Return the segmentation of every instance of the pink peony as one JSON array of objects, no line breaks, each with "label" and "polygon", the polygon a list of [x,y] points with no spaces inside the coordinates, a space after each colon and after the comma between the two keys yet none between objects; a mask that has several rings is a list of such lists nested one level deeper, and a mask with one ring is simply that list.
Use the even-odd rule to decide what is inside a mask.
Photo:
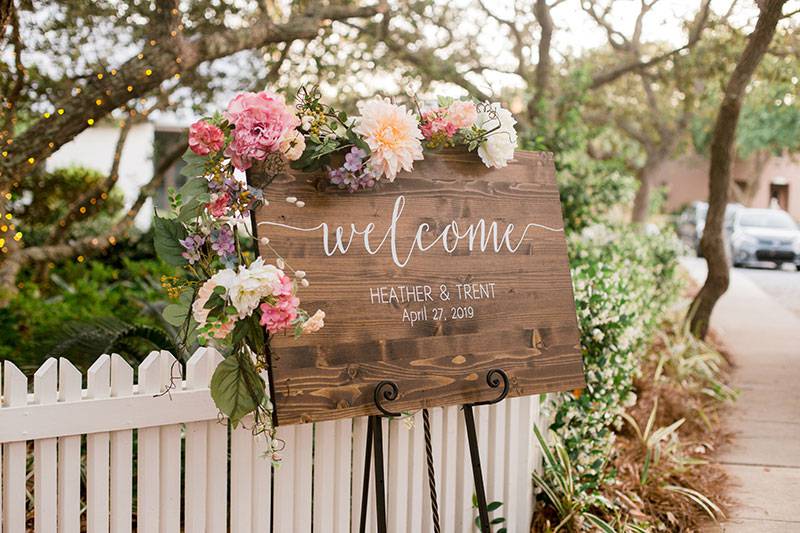
[{"label": "pink peony", "polygon": [[253,161],[262,161],[271,153],[280,150],[282,140],[290,131],[298,126],[300,122],[282,96],[266,91],[256,93],[240,93],[229,104],[224,116],[234,127],[232,140],[225,152],[226,156],[230,157],[234,166],[241,171],[251,167]]},{"label": "pink peony", "polygon": [[296,296],[281,297],[274,306],[267,303],[261,304],[260,308],[262,312],[260,324],[265,327],[269,333],[274,334],[289,328],[291,326],[291,322],[297,318],[297,308],[300,302]]},{"label": "pink peony", "polygon": [[458,129],[471,127],[478,118],[476,106],[473,102],[465,101],[453,101],[447,109],[447,116],[451,123]]},{"label": "pink peony", "polygon": [[215,152],[220,150],[224,143],[224,134],[220,128],[203,120],[199,120],[191,125],[189,131],[189,148],[195,153],[202,156],[208,155],[211,152]]},{"label": "pink peony", "polygon": [[219,218],[225,216],[229,209],[230,197],[229,193],[225,192],[218,195],[212,196],[212,201],[205,206],[212,217]]}]

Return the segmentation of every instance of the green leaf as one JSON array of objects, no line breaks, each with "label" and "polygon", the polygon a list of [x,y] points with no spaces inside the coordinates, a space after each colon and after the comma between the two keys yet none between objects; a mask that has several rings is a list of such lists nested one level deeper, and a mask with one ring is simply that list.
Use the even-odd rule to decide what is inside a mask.
[{"label": "green leaf", "polygon": [[184,251],[183,246],[178,241],[187,238],[187,232],[184,226],[178,221],[174,219],[167,219],[154,215],[153,223],[154,229],[154,245],[158,257],[166,263],[172,266],[181,266],[186,263],[186,259],[181,255]]},{"label": "green leaf", "polygon": [[372,153],[369,147],[362,137],[355,133],[352,128],[348,128],[346,136],[348,140],[356,146],[364,151],[368,154]]},{"label": "green leaf", "polygon": [[177,327],[182,326],[189,315],[189,307],[186,305],[174,303],[166,306],[162,312],[162,315],[165,321],[170,324]]},{"label": "green leaf", "polygon": [[589,522],[596,527],[601,531],[605,533],[616,533],[612,526],[605,521],[595,515],[588,513],[583,513],[583,517]]},{"label": "green leaf", "polygon": [[496,510],[502,506],[502,502],[498,501],[490,502],[487,506],[488,512],[492,512]]},{"label": "green leaf", "polygon": [[186,223],[200,216],[205,206],[210,200],[210,195],[207,193],[203,193],[195,196],[189,200],[181,207],[180,212],[177,217],[178,221]]},{"label": "green leaf", "polygon": [[250,358],[246,354],[236,353],[231,355],[221,362],[213,374],[210,385],[211,395],[216,405],[230,420],[235,429],[243,417],[252,412],[261,404],[265,396],[265,386],[264,382],[257,372]]},{"label": "green leaf", "polygon": [[188,201],[197,196],[203,194],[208,193],[208,180],[202,177],[196,177],[188,180],[177,192],[183,197],[184,201]]},{"label": "green leaf", "polygon": [[180,174],[184,176],[194,177],[195,176],[202,176],[205,172],[205,166],[207,159],[206,157],[197,155],[188,148],[182,157],[186,164],[181,170]]}]

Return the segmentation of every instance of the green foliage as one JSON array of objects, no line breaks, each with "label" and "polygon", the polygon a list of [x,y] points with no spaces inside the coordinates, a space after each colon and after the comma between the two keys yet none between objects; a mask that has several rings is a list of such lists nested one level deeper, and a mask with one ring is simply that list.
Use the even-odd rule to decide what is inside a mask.
[{"label": "green foliage", "polygon": [[[492,501],[487,504],[487,510],[490,516],[490,530],[493,530],[492,526],[499,526],[507,521],[503,516],[497,516],[491,519],[491,514],[500,509],[503,504],[499,501]],[[472,507],[477,511],[479,506],[477,496],[473,493],[472,502]],[[481,530],[481,520],[480,516],[475,516],[474,523],[477,530]],[[495,533],[507,533],[507,528],[503,526],[497,529]]]},{"label": "green foliage", "polygon": [[[50,353],[65,324],[76,322],[89,322],[101,317],[112,317],[124,323],[164,328],[168,328],[159,317],[163,292],[159,280],[162,273],[170,273],[170,267],[152,259],[152,248],[126,247],[124,243],[111,250],[108,256],[80,263],[70,262],[54,267],[44,282],[31,279],[36,272],[27,272],[20,281],[21,287],[18,294],[0,316],[0,360],[9,359],[27,372],[33,372],[44,360],[45,354]],[[95,361],[89,354],[74,357],[72,362],[85,369]],[[146,354],[146,346],[142,353]]]},{"label": "green foliage", "polygon": [[229,418],[235,428],[245,415],[254,412],[265,399],[265,383],[258,373],[249,354],[243,351],[239,351],[227,357],[219,364],[212,377],[210,388],[212,397],[220,411]]},{"label": "green foliage", "polygon": [[84,359],[94,359],[103,354],[118,353],[130,361],[138,361],[143,353],[153,350],[167,350],[173,353],[179,353],[171,337],[162,328],[127,323],[112,317],[103,317],[88,320],[65,323],[53,338],[54,345],[47,357],[66,357],[72,361]]},{"label": "green foliage", "polygon": [[[14,214],[24,235],[26,246],[42,244],[56,224],[67,215],[71,206],[75,204],[87,191],[99,186],[105,179],[105,175],[88,168],[77,166],[70,166],[48,172],[26,176],[14,195]],[[65,230],[67,239],[101,234],[111,227],[113,216],[123,208],[123,197],[120,191],[114,190],[105,198],[97,197],[94,204],[90,203],[86,212],[80,215],[79,221]]]},{"label": "green foliage", "polygon": [[566,231],[579,231],[595,223],[612,221],[618,214],[621,206],[629,205],[633,201],[638,181],[630,175],[623,156],[619,154],[608,158],[596,158],[589,155],[589,143],[603,133],[605,129],[591,126],[585,121],[584,114],[588,91],[586,87],[588,79],[584,71],[578,70],[571,75],[570,83],[551,105],[558,119],[553,121],[542,121],[537,127],[520,133],[520,144],[522,149],[549,151],[554,153],[555,163]]},{"label": "green foliage", "polygon": [[548,444],[538,427],[534,426],[533,430],[539,446],[543,454],[543,473],[533,472],[532,475],[534,484],[544,495],[556,512],[558,523],[551,531],[579,531],[587,521],[602,531],[615,531],[608,523],[589,512],[590,508],[586,501],[580,485],[575,483],[575,473],[573,464],[567,449],[557,436],[553,436],[553,444]]},{"label": "green foliage", "polygon": [[[759,65],[749,86],[744,101],[736,133],[736,149],[738,157],[747,158],[758,152],[766,152],[776,156],[800,151],[800,102],[797,97],[800,86],[800,80],[797,75],[800,64],[797,54],[767,54]],[[695,150],[700,153],[707,153],[723,88],[723,84],[715,85],[707,84],[702,96],[703,106],[690,125],[691,134]],[[713,48],[714,54],[729,54],[737,49],[738,45],[731,45],[741,36],[716,32],[701,42],[701,48]],[[778,30],[773,42],[773,49],[791,49],[796,44],[796,28],[788,27]],[[728,72],[722,74],[726,80]]]},{"label": "green foliage", "polygon": [[187,263],[186,259],[182,255],[184,249],[178,241],[187,238],[187,232],[183,224],[175,219],[162,218],[154,214],[153,222],[154,232],[154,244],[157,255],[161,260],[169,265],[176,266],[181,266]]},{"label": "green foliage", "polygon": [[603,226],[593,226],[569,237],[573,279],[587,386],[581,395],[563,394],[555,400],[557,405],[552,429],[559,434],[575,468],[574,479],[579,495],[589,504],[602,507],[606,504],[600,495],[600,487],[614,478],[605,466],[608,452],[614,440],[614,429],[618,427],[623,409],[637,401],[633,389],[633,379],[639,371],[643,349],[669,306],[675,301],[680,284],[677,280],[678,258],[682,249],[673,233],[645,235],[629,229],[613,229]]}]

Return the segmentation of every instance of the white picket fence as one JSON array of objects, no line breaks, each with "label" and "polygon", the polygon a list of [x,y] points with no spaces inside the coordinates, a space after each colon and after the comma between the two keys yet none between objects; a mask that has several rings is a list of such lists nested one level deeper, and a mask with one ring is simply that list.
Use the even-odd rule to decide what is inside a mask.
[{"label": "white picket fence", "polygon": [[[167,394],[162,395],[175,372],[174,357],[167,352],[152,352],[139,367],[136,385],[133,370],[119,355],[102,355],[89,370],[85,390],[80,372],[66,359],[48,359],[35,374],[32,395],[26,377],[8,360],[2,365],[2,403],[0,407],[0,533],[19,533],[33,529],[38,533],[106,532],[121,533],[222,532],[329,533],[358,532],[367,419],[361,418],[278,428],[285,445],[281,467],[271,471],[270,461],[261,457],[264,443],[244,428],[232,430],[220,419],[208,392],[209,379],[221,357],[215,350],[202,348],[186,363],[186,378]],[[488,500],[504,502],[494,516],[505,516],[509,533],[529,532],[533,501],[531,473],[541,460],[530,429],[539,417],[537,397],[509,399],[497,405],[475,409]],[[384,421],[389,532],[432,532],[424,452],[422,419],[418,412],[410,429],[403,421]],[[433,441],[442,532],[474,532],[473,484],[462,411],[454,407],[431,410]],[[375,531],[374,501],[369,502],[370,531]]]}]

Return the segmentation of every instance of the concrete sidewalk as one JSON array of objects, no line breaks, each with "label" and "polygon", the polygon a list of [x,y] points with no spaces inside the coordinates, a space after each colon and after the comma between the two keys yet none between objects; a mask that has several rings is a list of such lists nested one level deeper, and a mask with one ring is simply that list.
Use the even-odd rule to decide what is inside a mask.
[{"label": "concrete sidewalk", "polygon": [[[731,476],[734,486],[731,493],[736,501],[726,524],[709,530],[741,533],[800,532],[800,318],[759,288],[743,274],[733,269],[729,291],[720,300],[712,316],[712,325],[734,360],[733,384],[741,393],[726,421],[734,433],[734,442],[721,452],[719,459]],[[705,280],[706,266],[704,259],[687,259],[682,263],[700,284]]]}]

